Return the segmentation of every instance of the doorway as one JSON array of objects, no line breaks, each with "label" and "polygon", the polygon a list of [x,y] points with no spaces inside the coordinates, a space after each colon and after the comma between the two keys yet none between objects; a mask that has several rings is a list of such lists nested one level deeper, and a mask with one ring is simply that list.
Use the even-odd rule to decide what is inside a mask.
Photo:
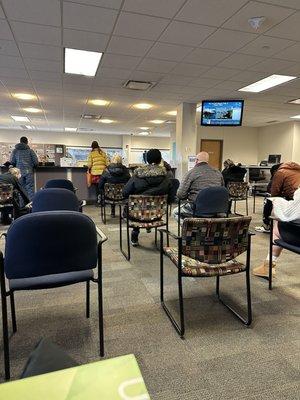
[{"label": "doorway", "polygon": [[209,155],[210,159],[209,160],[209,164],[213,167],[218,169],[221,170],[222,165],[223,145],[223,140],[222,140],[201,139],[201,151],[206,151]]}]

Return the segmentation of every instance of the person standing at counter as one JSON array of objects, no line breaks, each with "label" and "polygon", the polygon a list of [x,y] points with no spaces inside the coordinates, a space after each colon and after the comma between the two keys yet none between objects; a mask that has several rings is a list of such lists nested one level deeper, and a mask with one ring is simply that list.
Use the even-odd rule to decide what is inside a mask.
[{"label": "person standing at counter", "polygon": [[88,166],[91,176],[92,176],[91,183],[95,188],[97,197],[96,204],[97,204],[99,193],[99,183],[102,175],[104,171],[109,164],[109,160],[107,154],[100,148],[98,143],[97,141],[93,141],[91,145],[92,150],[89,155],[88,160]]},{"label": "person standing at counter", "polygon": [[29,146],[27,137],[20,137],[20,143],[18,143],[12,153],[10,161],[12,165],[20,170],[21,174],[20,182],[22,187],[26,192],[31,202],[33,198],[35,190],[34,187],[34,168],[38,166],[38,159],[36,154]]}]

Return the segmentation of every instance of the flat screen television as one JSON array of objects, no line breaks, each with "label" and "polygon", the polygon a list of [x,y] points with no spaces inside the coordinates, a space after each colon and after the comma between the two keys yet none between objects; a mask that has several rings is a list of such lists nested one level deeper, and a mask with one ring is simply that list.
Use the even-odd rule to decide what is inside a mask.
[{"label": "flat screen television", "polygon": [[277,154],[276,155],[272,154],[273,155],[269,155],[268,158],[268,164],[279,164],[281,160],[281,155]]},{"label": "flat screen television", "polygon": [[203,100],[202,103],[201,121],[201,125],[206,126],[241,126],[242,122],[244,104],[244,100],[230,100],[226,101],[216,100]]}]

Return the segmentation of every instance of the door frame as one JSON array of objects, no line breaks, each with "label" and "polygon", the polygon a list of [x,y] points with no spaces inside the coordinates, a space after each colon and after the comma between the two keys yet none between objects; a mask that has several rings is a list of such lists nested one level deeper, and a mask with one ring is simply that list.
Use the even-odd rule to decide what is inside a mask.
[{"label": "door frame", "polygon": [[219,142],[220,144],[221,152],[220,150],[219,165],[219,170],[223,169],[222,168],[223,154],[223,139],[208,139],[202,138],[200,144],[200,151],[204,151],[202,149],[202,143],[203,141],[210,142]]}]

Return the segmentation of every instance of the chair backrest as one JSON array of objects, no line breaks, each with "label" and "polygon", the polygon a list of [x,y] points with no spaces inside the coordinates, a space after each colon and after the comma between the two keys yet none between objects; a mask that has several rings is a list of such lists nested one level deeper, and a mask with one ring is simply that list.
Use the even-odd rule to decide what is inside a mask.
[{"label": "chair backrest", "polygon": [[39,190],[34,196],[32,203],[32,211],[33,213],[37,212],[48,211],[67,210],[72,211],[79,211],[79,202],[75,194],[69,190],[65,189],[57,188],[52,188],[45,190]]},{"label": "chair backrest", "polygon": [[218,218],[188,218],[184,220],[182,230],[182,253],[187,256],[205,263],[214,264],[222,263],[230,260],[247,250],[248,240],[248,233],[251,217],[242,217]]},{"label": "chair backrest", "polygon": [[128,215],[129,219],[141,221],[152,221],[161,219],[167,212],[168,205],[167,200],[168,196],[166,195],[149,196],[145,195],[130,195],[128,202]]},{"label": "chair backrest", "polygon": [[213,217],[217,216],[221,214],[227,214],[229,207],[229,191],[224,187],[220,186],[218,187],[212,187],[206,188],[200,191],[197,196],[195,204],[194,213],[194,217]]},{"label": "chair backrest", "polygon": [[230,182],[227,184],[227,188],[229,192],[229,196],[232,198],[246,199],[248,194],[248,190],[249,186],[247,182]]},{"label": "chair backrest", "polygon": [[169,196],[169,203],[170,203],[174,202],[177,192],[178,189],[180,185],[180,181],[179,180],[175,178],[172,178],[170,179],[171,183],[171,188]]},{"label": "chair backrest", "polygon": [[124,198],[123,193],[123,189],[125,185],[126,184],[121,184],[105,183],[104,188],[104,195],[106,199],[116,201],[122,201]]},{"label": "chair backrest", "polygon": [[95,224],[88,216],[77,212],[65,211],[52,211],[24,215],[14,221],[8,230],[5,249],[5,259],[4,263],[5,273],[8,279],[16,279],[91,269],[97,267],[97,236]]},{"label": "chair backrest", "polygon": [[75,192],[75,189],[73,184],[70,180],[66,179],[50,179],[52,180],[48,180],[44,186],[44,189],[55,188],[61,188],[69,190],[73,192]]},{"label": "chair backrest", "polygon": [[7,184],[1,183],[0,186],[0,204],[5,204],[13,200],[13,187],[11,184]]}]

